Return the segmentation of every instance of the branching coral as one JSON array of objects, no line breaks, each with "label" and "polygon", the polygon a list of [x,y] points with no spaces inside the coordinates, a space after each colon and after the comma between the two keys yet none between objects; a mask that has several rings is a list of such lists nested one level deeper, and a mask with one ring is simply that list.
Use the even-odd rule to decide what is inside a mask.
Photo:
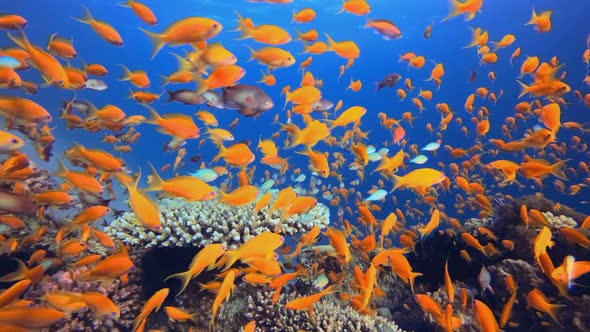
[{"label": "branching coral", "polygon": [[397,325],[380,316],[373,317],[356,312],[349,303],[342,302],[333,297],[324,299],[314,304],[313,320],[309,318],[308,312],[287,310],[284,305],[289,301],[301,296],[294,292],[282,294],[278,302],[272,306],[272,292],[266,291],[260,291],[248,296],[246,300],[247,305],[242,312],[244,316],[257,321],[257,325],[264,331],[296,331],[300,330],[329,331],[373,331],[378,328],[384,331],[388,327],[390,331],[402,331]]},{"label": "branching coral", "polygon": [[[254,236],[266,231],[274,231],[280,219],[279,211],[271,215],[268,207],[262,209],[258,213],[254,213],[252,205],[240,207],[234,207],[213,202],[188,202],[178,199],[164,199],[159,202],[162,213],[162,232],[158,234],[136,224],[133,213],[125,213],[110,224],[105,231],[113,238],[121,239],[124,243],[134,246],[154,247],[158,246],[169,247],[177,247],[190,246],[201,247],[213,243],[225,243],[230,249],[235,249],[241,244]],[[284,233],[289,235],[307,231],[315,225],[326,226],[329,222],[329,209],[324,205],[318,204],[304,215],[294,215],[283,222]]]}]

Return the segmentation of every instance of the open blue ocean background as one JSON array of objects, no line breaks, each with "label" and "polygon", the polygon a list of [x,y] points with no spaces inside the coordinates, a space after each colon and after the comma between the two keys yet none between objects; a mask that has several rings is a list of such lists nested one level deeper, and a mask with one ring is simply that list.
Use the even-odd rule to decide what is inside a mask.
[{"label": "open blue ocean background", "polygon": [[[264,67],[254,61],[248,62],[250,46],[256,48],[264,46],[251,40],[238,40],[236,12],[253,20],[255,24],[276,24],[288,30],[295,39],[297,29],[305,31],[315,27],[324,41],[326,32],[335,40],[354,40],[361,50],[361,58],[337,81],[339,67],[346,61],[332,53],[315,56],[309,70],[323,82],[322,96],[334,102],[343,99],[345,108],[358,105],[368,109],[360,129],[370,133],[367,143],[381,149],[384,142],[392,140],[391,132],[380,126],[376,113],[385,112],[389,117],[400,118],[403,112],[410,111],[418,116],[413,126],[403,123],[409,143],[421,147],[437,138],[425,130],[427,121],[437,128],[441,115],[435,108],[436,103],[446,102],[470,130],[470,136],[465,138],[455,120],[443,134],[442,145],[469,148],[475,143],[475,127],[470,120],[472,115],[462,110],[466,97],[478,87],[483,86],[498,94],[501,89],[505,92],[497,103],[477,98],[474,107],[487,106],[490,110],[491,128],[486,138],[503,138],[500,128],[506,117],[513,115],[520,89],[516,81],[520,66],[528,54],[547,62],[555,54],[568,73],[565,82],[586,94],[590,89],[582,82],[588,69],[581,59],[590,29],[590,1],[523,1],[503,0],[485,1],[483,11],[467,24],[460,17],[440,24],[450,8],[445,0],[404,1],[398,0],[372,0],[370,19],[383,18],[393,21],[403,33],[403,39],[387,41],[363,26],[367,18],[344,14],[336,15],[343,3],[339,0],[313,1],[294,0],[289,6],[252,3],[242,0],[164,1],[144,0],[158,16],[158,25],[146,29],[160,33],[171,23],[189,16],[203,16],[215,19],[224,25],[223,31],[211,41],[221,43],[236,55],[247,73],[240,83],[258,85]],[[193,88],[192,84],[161,87],[161,75],[168,75],[176,70],[177,61],[169,52],[183,55],[190,47],[166,47],[151,61],[152,43],[138,27],[147,27],[128,9],[117,6],[117,1],[55,1],[3,1],[1,11],[24,15],[30,21],[25,31],[33,43],[45,47],[50,34],[56,32],[67,38],[73,37],[79,57],[71,63],[80,67],[80,58],[87,63],[100,63],[110,70],[105,80],[110,87],[105,91],[84,90],[76,92],[76,98],[89,100],[99,107],[109,104],[120,106],[127,114],[147,114],[145,108],[127,98],[131,84],[116,80],[123,75],[118,63],[132,69],[146,70],[152,82],[149,92],[164,93],[166,89]],[[268,138],[280,128],[279,124],[270,125],[278,112],[280,122],[287,121],[280,90],[286,85],[297,86],[302,78],[298,65],[310,55],[299,55],[303,49],[302,42],[294,41],[281,47],[296,55],[297,65],[274,71],[278,82],[275,87],[264,87],[276,106],[258,118],[241,118],[233,133],[236,140],[251,139],[253,151],[259,138]],[[176,152],[163,152],[163,146],[169,138],[156,132],[154,125],[138,126],[141,136],[129,154],[122,155],[131,171],[142,169],[145,181],[148,160],[158,168],[175,160]],[[553,187],[553,176],[544,180],[542,189],[535,186],[533,181],[521,179],[526,189],[519,190],[514,186],[498,189],[492,175],[482,174],[490,195],[498,191],[516,196],[542,191],[547,197],[585,213],[590,213],[587,187],[577,195],[565,197]],[[471,41],[471,32],[468,27],[488,29],[491,41],[498,41],[507,33],[516,34],[517,41],[513,46],[497,51],[500,59],[495,65],[481,66],[475,48],[462,48]],[[101,142],[104,135],[66,129],[64,119],[52,122],[57,141],[53,156],[59,157],[75,141],[89,147],[111,151],[111,145]],[[88,26],[70,18],[83,16],[82,4],[88,7],[94,18],[111,23],[125,39],[123,48],[113,47],[98,37]],[[401,103],[393,88],[375,92],[374,83],[393,71],[412,79],[416,89]],[[47,87],[32,98],[58,118],[62,102],[73,97],[73,92]],[[569,104],[562,111],[562,121],[590,122],[590,112],[572,93],[565,97]],[[541,34],[525,24],[530,18],[533,5],[539,11],[554,9],[553,28],[549,33]],[[279,156],[289,157],[290,169],[283,187],[288,185],[293,169],[300,167],[309,179],[308,158],[293,153],[301,148],[279,150]],[[211,159],[218,151],[210,141],[199,147],[199,139],[187,143],[187,157],[200,154],[208,166]],[[165,102],[166,94],[153,105],[160,113],[193,113],[208,106],[189,106]],[[442,147],[437,156],[428,153],[430,160],[424,165],[409,165],[398,174],[422,167],[438,168],[437,163],[459,163],[465,159],[454,160]],[[408,69],[407,64],[398,62],[399,55],[411,51],[426,57],[428,64],[420,70]],[[292,12],[306,7],[313,8],[319,15],[309,24],[291,24]],[[441,89],[437,90],[432,82],[425,82],[433,66],[432,61],[445,64],[445,73]],[[423,102],[427,110],[420,114],[411,102],[420,87],[434,91],[434,99]],[[397,196],[398,208],[408,199],[411,206],[427,211],[428,206],[416,203],[416,195],[408,191],[397,191],[386,199]],[[366,169],[366,178],[357,188],[364,196],[380,177],[369,174],[378,164],[372,162]],[[212,110],[224,129],[239,115],[235,111]],[[441,193],[439,201],[447,206],[447,215],[454,216],[455,193]],[[574,153],[568,149],[569,166],[576,168],[580,161],[588,162],[588,152]],[[535,118],[520,123],[513,137],[519,138],[537,123]],[[496,158],[483,155],[480,161],[487,163],[497,159],[521,160],[521,154],[502,153]],[[582,133],[562,129],[558,136],[559,143],[569,144],[571,137]],[[352,79],[362,79],[364,87],[360,92],[344,91]],[[356,172],[342,169],[346,186],[357,178]],[[314,148],[321,151],[344,152],[342,148],[320,144]],[[256,184],[267,167],[258,163],[261,154],[257,152]],[[509,63],[510,55],[518,46],[523,50],[512,67]],[[22,74],[25,80],[41,81],[36,70]],[[385,204],[378,217],[382,218],[392,211],[393,205]],[[188,161],[182,173],[195,171],[199,165]],[[0,39],[0,47],[15,46],[4,34]],[[589,175],[579,174],[566,184],[580,183]],[[433,23],[431,38],[423,38],[424,28]],[[497,80],[492,83],[487,77],[488,71],[496,72]],[[476,81],[468,83],[471,70],[477,71]],[[340,137],[345,132],[341,127],[331,134]],[[325,179],[324,184],[339,185],[334,179]],[[284,132],[276,145],[282,148],[285,137]],[[56,165],[55,157],[45,166],[51,169]],[[390,156],[399,148],[389,144]],[[294,121],[301,126],[301,118],[294,115]],[[346,150],[347,161],[352,161],[352,155]],[[347,202],[355,210],[352,198]],[[391,184],[387,181],[385,189],[390,190]],[[205,128],[199,123],[202,136]],[[172,177],[169,170],[163,177]]]}]

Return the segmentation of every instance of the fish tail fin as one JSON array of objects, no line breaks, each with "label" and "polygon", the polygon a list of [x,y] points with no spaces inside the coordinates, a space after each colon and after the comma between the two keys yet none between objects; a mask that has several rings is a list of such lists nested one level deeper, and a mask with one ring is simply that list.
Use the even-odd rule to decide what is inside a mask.
[{"label": "fish tail fin", "polygon": [[408,278],[411,288],[412,293],[414,293],[414,284],[415,278],[423,275],[422,273],[412,272]]},{"label": "fish tail fin", "polygon": [[567,161],[569,161],[569,159],[567,160],[564,160],[559,162],[551,166],[551,174],[563,180],[568,180],[564,170],[565,165]]},{"label": "fish tail fin", "polygon": [[148,187],[143,190],[147,192],[153,191],[157,191],[162,190],[163,185],[167,182],[166,181],[162,179],[155,168],[152,164],[148,162],[148,164],[150,167],[152,171],[152,176],[151,181],[148,186]]},{"label": "fish tail fin", "polygon": [[292,99],[292,93],[288,92],[290,91],[285,91],[286,98],[285,100],[285,104],[283,109],[286,109],[287,105]]},{"label": "fish tail fin", "polygon": [[225,262],[225,264],[222,271],[224,271],[228,270],[239,258],[240,260],[239,251],[235,250],[230,250],[232,251],[226,251],[224,255],[226,257]]},{"label": "fish tail fin", "polygon": [[[169,78],[170,77],[168,77],[164,75],[160,74],[161,77],[163,82],[161,86],[162,87],[166,86],[167,85],[171,82]],[[166,91],[168,94],[168,98],[167,102],[171,102],[170,101],[171,94],[169,90],[166,90]]]},{"label": "fish tail fin", "polygon": [[50,46],[50,45],[55,39],[58,35],[58,33],[53,33],[51,34],[50,34],[47,45],[47,48],[46,48],[49,52]]},{"label": "fish tail fin", "polygon": [[524,25],[534,25],[537,20],[538,20],[538,16],[536,12],[534,7],[532,8],[532,12],[531,19]]},{"label": "fish tail fin", "polygon": [[85,119],[86,121],[96,119],[98,116],[98,110],[95,105],[91,104],[89,104],[89,110],[87,115]]},{"label": "fish tail fin", "polygon": [[180,280],[181,282],[182,287],[181,288],[177,294],[177,296],[179,295],[185,290],[189,283],[192,278],[192,275],[190,275],[189,271],[173,274],[167,277],[162,281],[165,282],[170,279],[175,278]]},{"label": "fish tail fin", "polygon": [[302,40],[301,36],[302,34],[302,33],[299,29],[295,28],[293,29],[295,30],[297,34],[297,38],[294,39],[296,40]]},{"label": "fish tail fin", "polygon": [[522,97],[528,93],[530,89],[530,87],[523,83],[519,80],[517,80],[517,81],[521,87],[521,92],[518,97],[517,99],[521,98]]},{"label": "fish tail fin", "polygon": [[85,24],[89,24],[94,21],[94,20],[90,12],[87,7],[83,5],[84,15],[84,17],[82,18],[76,18],[72,17],[73,19],[77,21]]},{"label": "fish tail fin", "polygon": [[150,118],[147,119],[143,122],[146,123],[153,124],[157,124],[157,121],[161,118],[154,108],[146,104],[141,104],[144,106],[148,109],[150,114]]},{"label": "fish tail fin", "polygon": [[561,326],[561,324],[557,318],[557,311],[562,308],[566,306],[565,305],[557,304],[551,304],[553,305],[549,305],[548,308],[547,313],[551,316],[553,320]]},{"label": "fish tail fin", "polygon": [[371,23],[373,23],[367,16],[367,20],[364,26],[362,27],[365,28],[369,28],[371,27]]},{"label": "fish tail fin", "polygon": [[443,22],[449,20],[461,14],[461,12],[460,8],[461,2],[460,2],[456,0],[449,0],[449,4],[451,8],[451,9],[447,17],[444,18],[440,21]]},{"label": "fish tail fin", "polygon": [[252,20],[248,18],[244,19],[237,11],[234,11],[235,13],[238,17],[238,27],[234,30],[232,31],[241,31],[241,36],[237,40],[246,39],[250,37],[251,29],[253,28],[253,24]]},{"label": "fish tail fin", "polygon": [[126,3],[122,3],[116,4],[121,7],[130,8],[132,3],[136,2],[134,1],[136,0],[126,0]]},{"label": "fish tail fin", "polygon": [[399,187],[403,185],[403,181],[402,177],[398,176],[394,174],[392,176],[393,184],[394,184],[392,189],[390,192],[390,193],[394,191],[399,188]]},{"label": "fish tail fin", "polygon": [[425,237],[424,236],[428,235],[427,234],[427,230],[424,228],[419,229],[417,230],[420,235],[421,239]]},{"label": "fish tail fin", "polygon": [[249,49],[250,53],[250,56],[248,60],[248,62],[254,60],[256,57],[257,52],[251,47],[247,45],[245,46]]},{"label": "fish tail fin", "polygon": [[68,172],[68,170],[65,165],[61,159],[58,159],[58,168],[55,173],[52,174],[55,176],[60,177],[64,175],[64,174]]},{"label": "fish tail fin", "polygon": [[166,102],[166,103],[170,103],[170,102],[174,101],[174,92],[169,90],[166,90],[167,95],[168,93],[168,98]]},{"label": "fish tail fin", "polygon": [[17,270],[8,274],[4,275],[0,280],[2,282],[15,281],[24,279],[25,273],[29,270],[24,262],[16,258],[11,258],[17,262]]},{"label": "fish tail fin", "polygon": [[332,284],[334,285],[329,286],[325,289],[321,291],[322,296],[323,296],[335,293],[337,292],[336,288],[337,284]]},{"label": "fish tail fin", "polygon": [[327,38],[328,44],[328,48],[329,50],[333,50],[333,48],[336,44],[336,42],[330,37],[328,33],[325,33],[325,34]]},{"label": "fish tail fin", "polygon": [[178,67],[178,71],[181,72],[189,71],[193,69],[193,66],[191,62],[186,59],[175,53],[170,53],[172,52],[168,53],[172,55],[177,59]]},{"label": "fish tail fin", "polygon": [[225,202],[226,198],[228,195],[227,193],[220,189],[219,188],[218,193],[219,193],[218,202],[221,203]]},{"label": "fish tail fin", "polygon": [[227,150],[221,141],[219,144],[219,151],[217,155],[212,159],[212,162],[215,162],[221,158],[226,154]]},{"label": "fish tail fin", "polygon": [[153,60],[158,53],[163,47],[166,43],[164,40],[162,35],[148,31],[142,28],[138,28],[143,32],[149,37],[153,44],[153,52],[151,58]]},{"label": "fish tail fin", "polygon": [[298,54],[301,55],[309,53],[310,46],[304,43],[303,46],[304,49],[302,53]]},{"label": "fish tail fin", "polygon": [[196,89],[195,93],[198,95],[202,95],[204,93],[208,90],[207,81],[207,80],[200,77],[200,73],[194,72],[193,75],[193,80],[195,81],[196,85]]},{"label": "fish tail fin", "polygon": [[335,14],[340,14],[344,12],[345,10],[345,9],[344,5],[346,4],[346,0],[342,0],[342,5],[341,9]]},{"label": "fish tail fin", "polygon": [[133,322],[133,327],[132,331],[143,331],[147,322],[147,318],[140,314]]},{"label": "fish tail fin", "polygon": [[131,79],[132,72],[124,65],[122,64],[118,64],[118,66],[120,66],[124,72],[123,77],[117,80],[120,81],[127,81]]},{"label": "fish tail fin", "polygon": [[11,40],[20,47],[29,53],[30,50],[33,50],[33,46],[30,43],[24,32],[20,29],[19,28],[20,39],[16,37],[12,36],[9,32],[7,35],[9,38]]}]

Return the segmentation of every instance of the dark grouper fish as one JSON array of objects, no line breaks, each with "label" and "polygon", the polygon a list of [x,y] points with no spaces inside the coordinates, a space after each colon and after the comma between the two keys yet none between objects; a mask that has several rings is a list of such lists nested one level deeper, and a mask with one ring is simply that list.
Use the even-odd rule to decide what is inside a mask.
[{"label": "dark grouper fish", "polygon": [[270,97],[261,89],[255,86],[245,85],[240,84],[232,87],[223,88],[223,94],[224,108],[229,109],[237,109],[240,114],[247,117],[253,116],[257,116],[262,113],[271,109],[274,105],[274,104]]},{"label": "dark grouper fish", "polygon": [[379,90],[386,87],[392,87],[396,85],[401,79],[401,75],[400,75],[396,73],[393,73],[386,76],[385,77],[381,82],[377,82],[377,90]]}]

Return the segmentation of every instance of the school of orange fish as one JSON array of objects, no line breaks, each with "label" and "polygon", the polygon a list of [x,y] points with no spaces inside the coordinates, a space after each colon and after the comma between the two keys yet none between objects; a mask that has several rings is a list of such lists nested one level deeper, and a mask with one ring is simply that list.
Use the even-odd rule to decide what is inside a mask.
[{"label": "school of orange fish", "polygon": [[[19,71],[31,68],[41,74],[43,88],[81,90],[103,82],[88,77],[105,77],[109,70],[96,62],[77,68],[66,61],[79,57],[71,40],[52,34],[46,46],[27,39],[27,20],[19,15],[0,15],[0,26],[14,46],[1,49],[0,86],[6,90],[0,97],[0,112],[7,126],[0,134],[0,153],[5,156],[0,173],[0,182],[13,184],[13,191],[0,193],[0,225],[14,231],[26,226],[18,215],[36,213],[41,221],[46,210],[74,205],[73,193],[90,203],[59,230],[55,241],[60,247],[60,258],[46,258],[44,249],[35,251],[26,264],[20,261],[18,270],[0,279],[17,282],[0,294],[0,331],[23,331],[45,328],[86,307],[98,316],[119,317],[118,306],[100,292],[77,293],[61,291],[48,292],[38,305],[19,299],[30,284],[39,282],[50,267],[67,264],[90,266],[84,278],[104,281],[125,280],[134,267],[126,248],[92,225],[112,212],[101,198],[114,196],[113,179],[126,189],[125,197],[139,224],[156,232],[160,229],[160,207],[147,192],[194,201],[215,200],[233,206],[252,205],[256,212],[267,206],[281,213],[281,220],[310,210],[322,198],[338,210],[340,227],[330,227],[324,232],[341,264],[354,264],[354,259],[370,260],[369,269],[355,273],[355,294],[338,294],[362,314],[373,314],[372,300],[380,291],[376,282],[378,273],[395,273],[414,291],[414,281],[423,274],[414,271],[405,256],[419,241],[448,223],[448,232],[470,247],[460,253],[466,259],[477,252],[493,257],[515,248],[511,239],[498,239],[486,228],[479,239],[463,231],[459,218],[464,212],[477,211],[481,219],[493,215],[493,198],[511,198],[491,190],[527,182],[540,189],[552,177],[554,186],[565,195],[578,195],[590,182],[589,162],[583,160],[575,167],[565,159],[570,153],[588,157],[582,136],[590,132],[582,123],[560,121],[567,103],[582,103],[590,109],[590,94],[571,89],[557,57],[544,60],[532,55],[523,60],[514,35],[507,34],[497,42],[489,42],[488,30],[473,28],[471,48],[475,48],[491,82],[496,79],[493,63],[521,64],[518,82],[527,101],[515,101],[514,115],[492,123],[493,107],[480,106],[485,99],[495,103],[504,93],[481,86],[467,97],[462,110],[442,102],[435,103],[441,119],[439,124],[425,123],[427,131],[437,138],[426,151],[436,152],[447,129],[459,130],[475,143],[470,148],[443,146],[456,162],[406,171],[405,159],[420,154],[417,144],[410,144],[405,129],[418,126],[415,120],[437,96],[435,90],[444,86],[444,63],[435,63],[430,75],[417,94],[409,77],[395,91],[402,101],[409,95],[416,109],[400,114],[378,113],[357,105],[344,108],[342,99],[332,108],[315,107],[322,98],[322,82],[308,70],[314,58],[332,52],[342,59],[341,77],[362,54],[354,40],[335,40],[312,29],[298,33],[296,42],[284,28],[237,16],[241,39],[252,39],[267,46],[252,51],[252,58],[268,69],[259,82],[270,87],[279,83],[273,72],[296,64],[296,57],[280,47],[288,43],[303,43],[305,58],[299,65],[303,76],[297,87],[284,86],[285,110],[277,109],[273,124],[281,125],[276,134],[258,141],[259,157],[246,141],[234,144],[231,130],[244,117],[258,117],[275,106],[262,91],[238,83],[246,74],[235,56],[220,43],[211,42],[226,29],[217,21],[204,17],[187,17],[156,33],[140,28],[154,43],[153,60],[163,48],[186,45],[194,49],[185,56],[178,56],[179,70],[163,78],[164,84],[195,83],[195,89],[172,92],[170,99],[187,104],[205,104],[236,109],[235,120],[228,129],[219,128],[213,111],[200,110],[196,116],[208,130],[204,139],[192,114],[162,114],[151,106],[161,95],[146,90],[154,73],[122,67],[125,80],[137,88],[129,97],[146,108],[151,116],[129,115],[113,104],[100,107],[74,99],[65,103],[57,120],[44,107],[33,100],[38,84],[20,79]],[[275,289],[275,302],[284,286],[307,273],[304,268],[287,273],[274,252],[285,244],[278,225],[277,232],[260,234],[233,251],[220,244],[208,245],[197,254],[185,272],[169,276],[182,282],[182,290],[204,270],[219,269],[218,281],[202,286],[215,291],[210,328],[214,330],[216,314],[230,296],[238,275],[245,274],[243,280]],[[123,160],[104,150],[74,144],[64,155],[71,167],[50,154],[55,140],[51,132],[54,123],[65,123],[68,128],[100,133],[117,154],[129,152],[140,136],[137,126],[149,123],[171,139],[166,148],[178,156],[159,171],[175,173],[164,181],[153,166],[148,189],[137,188],[142,174],[130,176]],[[480,331],[498,331],[510,322],[511,309],[519,293],[516,282],[510,277],[505,282],[511,294],[502,313],[494,313],[483,300],[468,301],[465,289],[458,290],[462,307],[454,306],[455,286],[446,268],[444,288],[449,302],[441,304],[426,294],[416,294],[416,301],[446,332],[461,328],[461,320],[455,313],[472,305]],[[541,229],[534,243],[535,260],[563,297],[572,281],[590,271],[590,263],[570,256],[556,268],[545,250],[552,245],[547,219],[538,211],[520,207],[523,224]],[[290,170],[288,155],[292,150],[309,157],[309,169],[316,177],[336,179],[342,186],[321,185],[317,194],[300,195],[290,186],[283,187],[274,198],[269,192],[261,196],[254,180],[255,162],[258,158],[268,181],[274,173],[300,175],[301,169]],[[53,175],[64,180],[59,189],[32,194],[22,182],[35,174],[27,156],[18,151],[28,144],[35,147],[40,159],[59,161],[59,170]],[[199,139],[202,147],[217,147],[219,153],[210,161],[201,161],[201,166],[229,179],[217,189],[198,177],[177,175],[185,163],[186,143]],[[369,132],[363,132],[361,122],[377,118],[393,139],[380,145],[397,150],[392,156],[368,146]],[[93,29],[99,37],[116,47],[124,47],[123,37],[109,23],[95,19],[85,7],[86,17],[75,19]],[[450,14],[439,24],[462,15],[468,22],[482,10],[483,0],[451,1]],[[142,332],[151,312],[158,310],[170,292],[166,287],[147,300],[132,329]],[[523,295],[528,306],[557,320],[556,307],[539,289]],[[19,242],[6,231],[0,244],[6,254],[38,242],[47,230],[43,228]],[[334,283],[318,293],[289,302],[287,309],[313,311],[313,304],[329,293],[338,293],[338,284]],[[408,201],[400,205],[390,191],[396,209],[384,207],[389,182],[394,188],[414,190],[418,203]],[[590,228],[590,216],[577,228],[566,228],[559,233],[569,241],[588,249],[590,241],[581,231]],[[403,32],[387,19],[374,19],[365,25],[390,39],[400,38]],[[341,15],[375,16],[366,0],[347,0],[342,5]],[[301,236],[295,250],[281,259],[294,260],[302,248],[314,246],[321,232],[317,226]],[[149,7],[135,0],[128,0],[127,7],[149,26],[159,23]],[[550,31],[552,11],[534,12],[529,24],[541,34]],[[368,200],[354,187],[365,180],[365,172],[377,172],[381,178],[372,186],[375,199]],[[85,255],[86,241],[91,236],[113,251],[110,256]],[[413,69],[426,71],[430,60],[409,51],[399,57]],[[317,16],[312,8],[295,11],[292,20],[303,27]],[[445,191],[455,193],[454,218],[436,198]],[[171,320],[190,321],[194,316],[181,308],[164,307]],[[528,130],[523,139],[512,137],[517,126],[531,127],[538,122],[540,127]],[[490,126],[500,126],[505,138],[488,138]],[[339,169],[357,171],[355,181],[346,183]],[[570,144],[558,140],[561,129],[573,132]],[[292,0],[252,0],[254,7],[260,2],[288,5]],[[394,87],[401,76],[393,75],[379,87]],[[580,57],[590,65],[590,39]],[[24,98],[11,95],[9,89],[21,89],[32,96]],[[363,89],[363,82],[352,80],[348,88],[354,92]],[[384,220],[378,220],[372,212],[392,210]],[[437,30],[430,24],[423,33],[425,39]],[[486,188],[483,180],[492,177],[498,185]],[[420,222],[425,216],[427,223],[409,227],[408,219]],[[350,247],[365,254],[353,259]],[[255,331],[255,321],[244,327],[244,331]],[[369,164],[373,157],[380,162],[373,170]],[[231,179],[238,178],[238,185],[231,191]],[[282,138],[286,141],[281,149],[275,143]],[[502,48],[514,49],[509,58]],[[585,177],[578,184],[567,179]],[[471,117],[472,124],[462,122],[465,116]],[[358,220],[359,228],[352,225],[348,220]],[[248,268],[233,266],[238,260]],[[223,88],[223,96],[213,90]]]}]

